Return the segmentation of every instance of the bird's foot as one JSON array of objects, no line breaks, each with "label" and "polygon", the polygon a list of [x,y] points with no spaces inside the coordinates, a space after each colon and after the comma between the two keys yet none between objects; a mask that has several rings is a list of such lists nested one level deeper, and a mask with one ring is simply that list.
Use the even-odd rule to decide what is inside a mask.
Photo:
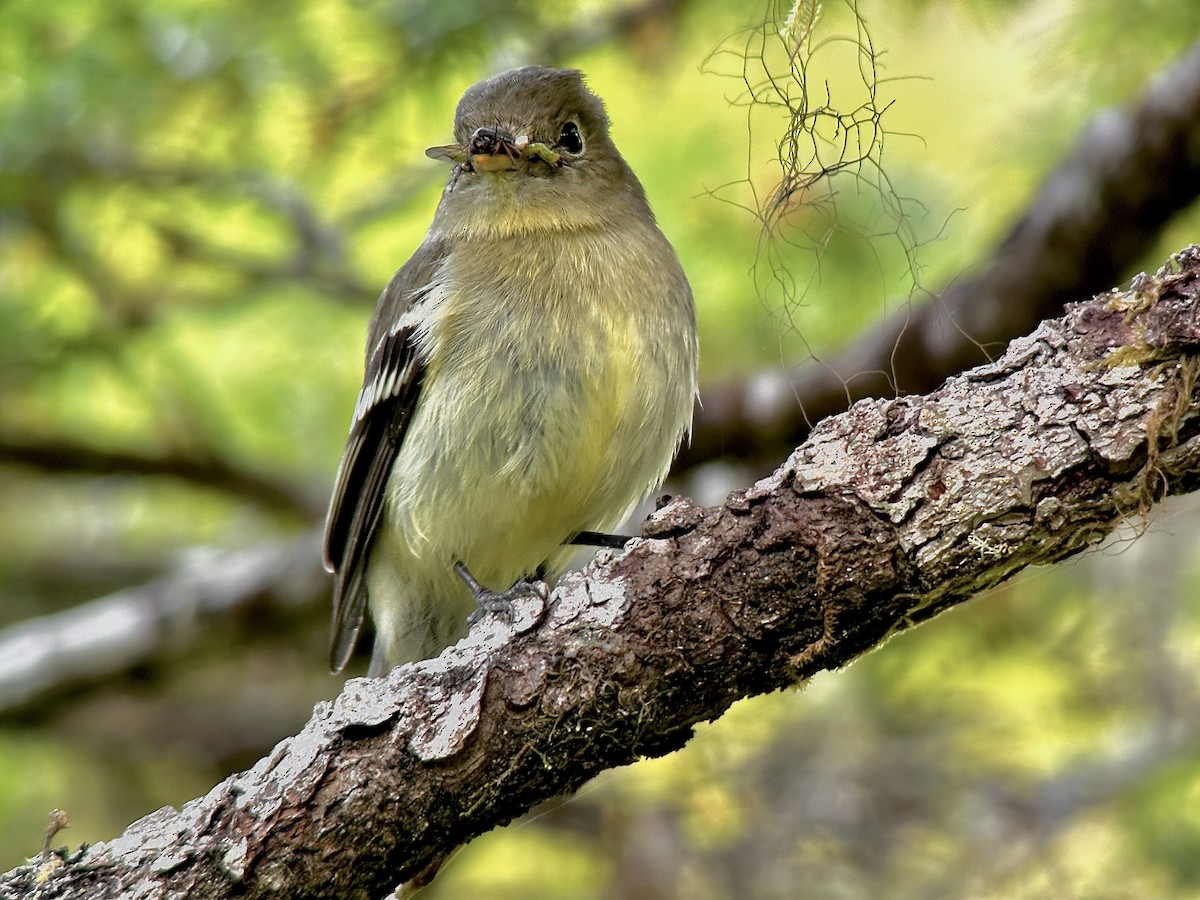
[{"label": "bird's foot", "polygon": [[549,592],[545,583],[541,581],[519,581],[507,590],[502,592],[492,591],[478,582],[462,562],[458,560],[453,568],[470,590],[477,606],[467,618],[468,626],[472,626],[490,614],[498,615],[506,621],[512,622],[514,615],[514,605],[522,598],[535,597],[544,605],[548,599]]}]

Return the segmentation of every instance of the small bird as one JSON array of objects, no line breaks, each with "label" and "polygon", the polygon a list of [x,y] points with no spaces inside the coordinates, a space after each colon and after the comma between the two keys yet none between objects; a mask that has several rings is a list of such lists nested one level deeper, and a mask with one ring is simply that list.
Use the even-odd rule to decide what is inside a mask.
[{"label": "small bird", "polygon": [[368,608],[377,633],[369,673],[378,676],[407,661],[433,656],[465,634],[473,609],[502,607],[510,585],[560,574],[574,552],[570,544],[616,527],[662,480],[690,424],[697,387],[697,337],[691,289],[673,249],[657,226],[641,185],[612,142],[606,109],[575,70],[525,66],[471,86],[456,107],[453,144],[431,148],[426,155],[454,166],[424,242],[384,288],[369,326],[364,377],[326,521],[324,559],[335,578],[330,668],[341,671],[354,649]]}]

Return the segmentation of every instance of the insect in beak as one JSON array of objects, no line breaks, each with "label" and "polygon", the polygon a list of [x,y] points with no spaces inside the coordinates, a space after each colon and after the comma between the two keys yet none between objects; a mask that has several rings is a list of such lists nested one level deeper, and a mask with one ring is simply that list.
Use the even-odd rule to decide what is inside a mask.
[{"label": "insect in beak", "polygon": [[513,136],[503,130],[492,128],[478,128],[467,143],[437,146],[426,149],[426,154],[430,159],[451,161],[464,167],[466,171],[501,171],[515,168],[519,161],[533,162],[539,160],[553,166],[560,165],[560,155],[543,142],[532,142],[528,135]]}]

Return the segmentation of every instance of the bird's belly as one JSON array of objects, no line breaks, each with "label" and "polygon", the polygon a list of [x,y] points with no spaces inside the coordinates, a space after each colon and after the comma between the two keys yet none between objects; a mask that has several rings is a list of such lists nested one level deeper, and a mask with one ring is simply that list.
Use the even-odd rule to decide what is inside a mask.
[{"label": "bird's belly", "polygon": [[[459,558],[487,586],[501,590],[551,557],[566,562],[560,545],[581,529],[612,529],[660,479],[678,439],[680,412],[665,409],[662,394],[639,390],[638,364],[652,365],[629,340],[616,344],[608,337],[582,349],[576,343],[569,362],[550,352],[495,354],[495,338],[489,346],[489,357],[443,366],[425,383],[423,397],[405,438],[389,484],[389,515],[398,527],[390,530],[416,565],[447,569]],[[588,342],[588,335],[576,335],[574,341]]]}]

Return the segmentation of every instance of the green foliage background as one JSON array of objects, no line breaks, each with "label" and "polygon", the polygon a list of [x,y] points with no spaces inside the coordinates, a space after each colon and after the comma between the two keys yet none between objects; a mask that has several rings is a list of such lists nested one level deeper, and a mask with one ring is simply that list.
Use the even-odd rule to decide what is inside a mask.
[{"label": "green foliage background", "polygon": [[[0,441],[68,444],[192,462],[219,460],[278,495],[172,479],[0,466],[0,625],[48,613],[165,571],[188,546],[241,546],[298,532],[321,513],[359,383],[364,328],[378,291],[421,239],[446,174],[421,151],[446,140],[457,96],[481,76],[526,60],[579,66],[609,105],[618,143],[638,174],[696,289],[706,384],[831,351],[923,288],[935,289],[982,258],[1092,113],[1130,97],[1200,34],[1200,12],[1176,1],[860,3],[883,63],[887,173],[897,194],[920,202],[903,224],[918,245],[917,268],[869,191],[839,193],[840,232],[820,259],[803,247],[785,257],[803,291],[787,299],[763,288],[760,224],[742,206],[771,184],[770,148],[786,123],[770,111],[740,108],[728,58],[708,54],[762,23],[766,6],[702,0],[657,4],[658,13],[622,20],[620,5],[601,2],[170,2],[8,0],[0,9]],[[1188,897],[1200,892],[1200,762],[1195,709],[1200,653],[1193,513],[1176,503],[1145,541],[1120,544],[1071,568],[1029,575],[799,692],[743,702],[681,752],[600,777],[577,798],[477,841],[451,862],[429,896]],[[103,840],[155,806],[186,801],[299,725],[314,699],[335,695],[339,682],[324,675],[322,611],[233,625],[118,683],[58,698],[0,722],[0,867],[35,853],[51,806],[71,812],[70,842]],[[818,60],[834,94],[855,83],[854,58],[832,50]],[[1149,266],[1198,234],[1193,213],[1165,232]],[[822,26],[844,27],[846,9],[830,1]]]}]

